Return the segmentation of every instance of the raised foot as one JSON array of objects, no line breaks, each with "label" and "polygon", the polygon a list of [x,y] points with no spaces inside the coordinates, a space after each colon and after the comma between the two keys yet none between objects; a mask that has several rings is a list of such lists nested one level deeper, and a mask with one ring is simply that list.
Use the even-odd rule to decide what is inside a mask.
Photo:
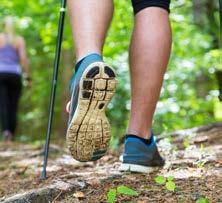
[{"label": "raised foot", "polygon": [[77,107],[73,117],[68,128],[67,135],[67,144],[70,151],[74,159],[85,162],[86,161],[94,161],[99,159],[106,153],[109,143],[111,135],[110,131],[110,125],[107,118],[105,114],[105,109],[115,93],[117,82],[115,78],[116,76],[113,70],[108,66],[102,62],[97,62],[87,67],[82,76],[79,85],[79,95]]}]

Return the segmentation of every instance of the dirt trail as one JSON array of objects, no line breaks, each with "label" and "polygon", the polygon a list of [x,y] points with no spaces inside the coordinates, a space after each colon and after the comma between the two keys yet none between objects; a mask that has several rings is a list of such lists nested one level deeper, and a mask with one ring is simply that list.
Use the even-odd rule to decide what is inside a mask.
[{"label": "dirt trail", "polygon": [[[195,202],[201,197],[206,197],[213,203],[222,203],[222,123],[200,130],[200,128],[185,130],[161,137],[158,143],[161,153],[166,157],[167,163],[164,168],[149,175],[121,173],[117,170],[120,164],[119,157],[121,150],[110,151],[107,155],[97,162],[80,163],[72,159],[66,149],[52,144],[50,150],[50,157],[48,165],[48,179],[44,181],[39,180],[43,153],[41,148],[31,145],[25,145],[17,143],[6,146],[2,143],[0,145],[0,202],[30,202],[34,203],[57,202],[67,203],[74,202],[93,202],[91,203],[107,202],[107,193],[110,189],[122,185],[132,188],[138,192],[140,196],[134,197],[130,197],[126,195],[118,195],[116,202],[150,203],[151,202],[185,202],[183,203]],[[166,189],[165,185],[161,185],[155,182],[156,176],[173,176],[176,187],[175,191],[171,192]]]}]

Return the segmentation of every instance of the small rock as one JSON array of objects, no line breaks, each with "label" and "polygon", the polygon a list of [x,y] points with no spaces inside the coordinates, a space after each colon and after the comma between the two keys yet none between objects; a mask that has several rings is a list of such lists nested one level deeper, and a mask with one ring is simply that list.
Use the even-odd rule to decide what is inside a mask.
[{"label": "small rock", "polygon": [[193,143],[201,143],[209,141],[208,140],[208,136],[202,136],[200,137],[195,137],[193,141],[195,142]]}]

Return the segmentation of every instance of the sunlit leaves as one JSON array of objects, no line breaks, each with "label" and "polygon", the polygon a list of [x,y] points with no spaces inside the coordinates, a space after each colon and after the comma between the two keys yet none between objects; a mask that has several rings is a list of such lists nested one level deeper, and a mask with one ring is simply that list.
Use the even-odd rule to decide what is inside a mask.
[{"label": "sunlit leaves", "polygon": [[117,195],[133,196],[138,196],[139,194],[138,192],[124,185],[121,185],[114,189],[113,188],[108,191],[107,196],[108,203],[114,203],[116,199],[119,196]]},{"label": "sunlit leaves", "polygon": [[166,189],[169,191],[174,192],[176,187],[175,183],[173,181],[170,181],[166,182]]},{"label": "sunlit leaves", "polygon": [[196,202],[197,203],[210,203],[209,199],[204,197],[199,198]]},{"label": "sunlit leaves", "polygon": [[117,193],[116,189],[110,189],[107,195],[108,203],[113,203],[115,201]]},{"label": "sunlit leaves", "polygon": [[[170,16],[173,33],[173,44],[171,58],[155,117],[154,130],[158,133],[183,128],[187,128],[211,122],[221,118],[218,105],[219,106],[217,97],[218,89],[214,74],[217,69],[221,69],[221,61],[220,57],[222,53],[216,49],[211,50],[214,36],[208,32],[213,27],[208,23],[200,28],[194,24],[193,17],[192,0],[178,0],[176,1],[171,1],[171,11]],[[7,15],[12,15],[16,17],[16,22],[18,29],[18,33],[22,35],[26,39],[31,68],[33,75],[33,89],[29,91],[24,90],[20,107],[21,109],[22,126],[28,130],[28,124],[32,121],[33,124],[31,133],[34,134],[45,129],[47,119],[48,103],[50,92],[50,88],[57,30],[59,15],[60,1],[48,0],[31,1],[7,0],[1,0],[0,13],[0,19]],[[104,49],[105,61],[111,65],[117,70],[119,83],[117,93],[109,106],[108,113],[112,126],[113,139],[118,138],[124,134],[128,124],[129,111],[130,107],[130,86],[128,66],[128,56],[127,54],[133,27],[133,13],[130,1],[124,1],[114,0],[115,12],[111,27],[109,30]],[[64,29],[63,50],[67,50],[71,51],[73,42],[68,15],[66,15],[66,21]],[[196,78],[201,75],[205,75],[208,79],[202,84],[198,84],[207,92],[205,97],[199,97],[198,94]],[[63,86],[58,82],[58,100],[62,100],[61,97]],[[62,111],[60,103],[56,104],[56,113]],[[35,117],[27,116],[29,111],[35,112],[30,115],[38,115]],[[61,75],[65,69],[60,69],[59,79]],[[149,28],[145,28],[143,32],[149,32]],[[59,117],[57,113],[54,118]],[[217,12],[214,15],[218,16]]]},{"label": "sunlit leaves", "polygon": [[176,185],[174,181],[174,177],[172,176],[170,176],[166,178],[163,176],[157,176],[156,178],[155,176],[155,181],[156,183],[161,185],[165,185],[166,189],[171,192],[174,192],[176,188]]},{"label": "sunlit leaves", "polygon": [[165,184],[166,180],[167,179],[163,176],[158,176],[155,178],[155,182],[159,184]]}]

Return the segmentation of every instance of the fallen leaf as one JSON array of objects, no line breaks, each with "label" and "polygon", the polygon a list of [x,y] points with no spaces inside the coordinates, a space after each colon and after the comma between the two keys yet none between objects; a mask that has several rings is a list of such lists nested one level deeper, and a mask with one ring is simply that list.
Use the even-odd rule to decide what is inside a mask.
[{"label": "fallen leaf", "polygon": [[138,200],[137,203],[148,203],[148,200]]},{"label": "fallen leaf", "polygon": [[84,193],[80,191],[78,191],[74,193],[73,196],[77,198],[81,199],[85,197]]},{"label": "fallen leaf", "polygon": [[91,179],[93,180],[89,180],[88,183],[89,184],[92,186],[99,186],[101,183],[102,182],[96,179]]}]

